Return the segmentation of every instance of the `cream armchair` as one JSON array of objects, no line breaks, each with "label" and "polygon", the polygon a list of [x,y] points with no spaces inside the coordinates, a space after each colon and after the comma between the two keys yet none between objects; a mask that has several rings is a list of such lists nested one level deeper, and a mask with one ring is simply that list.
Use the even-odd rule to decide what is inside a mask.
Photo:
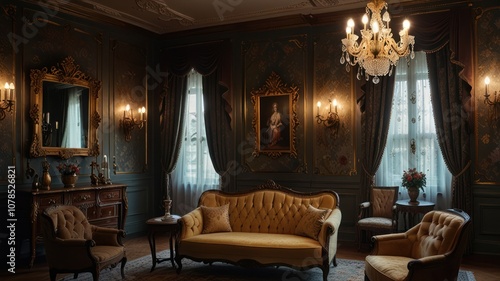
[{"label": "cream armchair", "polygon": [[365,258],[365,280],[377,281],[386,280],[456,280],[457,278],[462,256],[466,247],[471,226],[471,221],[468,214],[457,208],[444,211],[432,211],[425,214],[421,222],[404,233],[379,235],[372,238],[374,245],[372,253]]},{"label": "cream armchair", "polygon": [[91,272],[94,280],[99,280],[99,274],[102,269],[111,266],[115,266],[121,262],[121,270],[122,280],[124,277],[124,268],[127,260],[125,249],[122,243],[121,238],[125,236],[124,231],[111,228],[98,227],[90,224],[81,210],[74,206],[60,205],[47,208],[42,215],[42,229],[44,246],[51,280],[55,281],[57,273],[74,273],[74,278],[78,278],[78,273],[83,272]]}]

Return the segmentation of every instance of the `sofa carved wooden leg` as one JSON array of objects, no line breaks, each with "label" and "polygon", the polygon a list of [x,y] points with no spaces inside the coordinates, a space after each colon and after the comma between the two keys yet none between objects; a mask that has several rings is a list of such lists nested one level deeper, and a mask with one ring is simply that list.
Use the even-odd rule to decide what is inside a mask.
[{"label": "sofa carved wooden leg", "polygon": [[121,265],[121,275],[122,279],[125,279],[125,276],[124,271],[125,265],[127,261],[127,259],[125,256],[122,260]]}]

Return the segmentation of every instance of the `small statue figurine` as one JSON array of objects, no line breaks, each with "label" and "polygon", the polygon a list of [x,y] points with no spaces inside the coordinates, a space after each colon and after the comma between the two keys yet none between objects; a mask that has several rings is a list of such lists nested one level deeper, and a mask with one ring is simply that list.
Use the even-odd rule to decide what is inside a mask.
[{"label": "small statue figurine", "polygon": [[90,165],[91,167],[91,176],[90,174],[91,185],[95,186],[96,185],[97,185],[99,181],[99,177],[95,174],[94,175],[94,171],[95,167],[98,171],[99,169],[99,165],[94,161],[92,161]]}]

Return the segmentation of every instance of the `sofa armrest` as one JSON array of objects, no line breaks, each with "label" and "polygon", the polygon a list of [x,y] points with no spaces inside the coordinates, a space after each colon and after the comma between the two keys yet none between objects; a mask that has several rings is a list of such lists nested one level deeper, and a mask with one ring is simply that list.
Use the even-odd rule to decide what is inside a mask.
[{"label": "sofa armrest", "polygon": [[181,236],[180,235],[181,240],[184,239],[201,234],[201,233],[203,229],[203,217],[200,206],[192,211],[186,214],[180,218],[182,227],[180,232]]},{"label": "sofa armrest", "polygon": [[92,226],[92,239],[94,240],[97,245],[116,246],[123,246],[122,238],[124,238],[126,233],[122,230],[111,228],[104,227],[100,227],[93,225]]},{"label": "sofa armrest", "polygon": [[339,208],[337,208],[332,211],[330,215],[324,222],[321,229],[318,237],[319,237],[320,244],[325,245],[327,240],[326,241],[327,237],[332,235],[336,232],[337,232],[340,225],[342,216]]},{"label": "sofa armrest", "polygon": [[411,257],[411,248],[413,243],[406,233],[393,233],[391,234],[377,235],[372,237],[373,246],[372,255],[379,255],[400,256]]}]

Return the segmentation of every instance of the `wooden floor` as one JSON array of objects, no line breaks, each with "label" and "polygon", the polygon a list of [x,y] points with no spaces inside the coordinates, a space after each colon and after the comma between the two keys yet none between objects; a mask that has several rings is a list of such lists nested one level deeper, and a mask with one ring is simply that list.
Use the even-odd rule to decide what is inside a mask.
[{"label": "wooden floor", "polygon": [[[462,261],[461,269],[472,271],[477,281],[488,281],[499,280],[500,272],[500,255],[486,255],[472,254],[474,255],[465,256]],[[8,276],[8,281],[32,281],[30,280],[42,281],[49,280],[48,269],[43,258],[36,260],[35,265],[30,269],[25,266],[16,269],[16,274],[6,274],[4,270],[0,276]],[[128,260],[131,261],[135,259],[150,254],[149,246],[146,235],[124,239],[124,242],[126,247]],[[369,252],[368,250],[358,251],[356,245],[349,243],[345,243],[339,242],[337,258],[346,259],[363,260]],[[168,248],[168,239],[157,236],[157,245],[160,250]],[[4,277],[0,279],[5,280]]]}]

